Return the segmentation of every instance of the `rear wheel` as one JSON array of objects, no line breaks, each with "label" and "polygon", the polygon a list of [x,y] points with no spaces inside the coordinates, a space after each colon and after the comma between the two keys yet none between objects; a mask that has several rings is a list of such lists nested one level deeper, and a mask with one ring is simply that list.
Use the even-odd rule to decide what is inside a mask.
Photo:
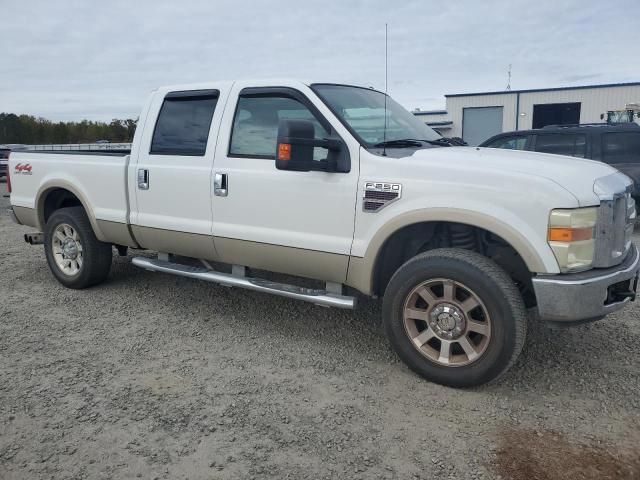
[{"label": "rear wheel", "polygon": [[46,223],[44,244],[47,261],[52,272],[58,281],[68,288],[81,289],[100,283],[105,280],[109,273],[112,260],[112,246],[107,243],[101,242],[96,238],[86,213],[82,207],[61,208],[53,213]]},{"label": "rear wheel", "polygon": [[523,346],[526,334],[527,315],[522,298],[513,281],[495,262],[475,252],[459,249],[437,249],[417,256],[407,262],[394,274],[385,292],[383,312],[387,335],[398,354],[409,367],[427,379],[447,386],[466,387],[479,385],[499,377],[515,362]]}]

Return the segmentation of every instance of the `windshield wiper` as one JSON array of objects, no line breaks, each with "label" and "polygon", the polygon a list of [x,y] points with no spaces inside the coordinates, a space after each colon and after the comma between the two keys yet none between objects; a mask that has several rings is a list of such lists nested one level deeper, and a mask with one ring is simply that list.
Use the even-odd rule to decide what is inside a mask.
[{"label": "windshield wiper", "polygon": [[467,143],[456,140],[445,138],[444,137],[434,140],[423,140],[433,145],[444,146],[463,146]]},{"label": "windshield wiper", "polygon": [[397,139],[395,140],[390,140],[374,144],[374,147],[421,147],[426,140],[406,139]]}]

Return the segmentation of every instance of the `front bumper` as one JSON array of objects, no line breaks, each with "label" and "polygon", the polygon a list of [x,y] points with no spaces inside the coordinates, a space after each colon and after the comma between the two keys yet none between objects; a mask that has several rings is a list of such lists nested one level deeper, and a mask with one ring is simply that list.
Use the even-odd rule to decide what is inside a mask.
[{"label": "front bumper", "polygon": [[640,253],[633,245],[621,265],[604,269],[594,269],[586,272],[533,277],[532,281],[536,297],[539,316],[542,320],[554,322],[581,322],[599,319],[622,308],[630,301],[634,300],[640,269]]}]

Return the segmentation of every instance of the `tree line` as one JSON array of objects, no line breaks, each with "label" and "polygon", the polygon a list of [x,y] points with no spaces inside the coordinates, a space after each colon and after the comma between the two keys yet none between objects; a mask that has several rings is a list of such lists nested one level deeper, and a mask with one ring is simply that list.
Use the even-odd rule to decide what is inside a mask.
[{"label": "tree line", "polygon": [[109,123],[84,120],[77,122],[54,122],[44,118],[27,115],[18,115],[10,113],[0,113],[0,144],[46,144],[91,143],[101,140],[107,140],[111,142],[131,142],[136,128],[137,120],[129,119],[114,119]]}]

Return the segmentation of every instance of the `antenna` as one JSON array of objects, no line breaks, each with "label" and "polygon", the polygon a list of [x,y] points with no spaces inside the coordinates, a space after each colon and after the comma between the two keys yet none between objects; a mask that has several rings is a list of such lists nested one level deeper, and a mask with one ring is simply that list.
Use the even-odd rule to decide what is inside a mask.
[{"label": "antenna", "polygon": [[388,81],[388,25],[389,24],[385,23],[385,81],[384,104],[384,117],[383,140],[383,151],[382,155],[386,157],[386,140],[387,118],[387,103]]},{"label": "antenna", "polygon": [[508,83],[506,87],[506,90],[509,91],[511,90],[511,72],[512,66],[513,65],[509,64],[508,69]]}]

